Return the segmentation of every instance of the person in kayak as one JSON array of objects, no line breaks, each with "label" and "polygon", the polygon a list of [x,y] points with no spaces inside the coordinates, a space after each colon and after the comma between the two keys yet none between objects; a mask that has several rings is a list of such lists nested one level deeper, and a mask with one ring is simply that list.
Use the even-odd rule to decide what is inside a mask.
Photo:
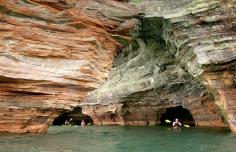
[{"label": "person in kayak", "polygon": [[81,126],[86,126],[86,124],[84,120],[81,121]]},{"label": "person in kayak", "polygon": [[182,125],[177,118],[176,118],[172,125],[174,129],[179,129]]},{"label": "person in kayak", "polygon": [[71,121],[73,120],[71,117],[69,121],[66,120],[64,124],[65,125],[71,125]]}]

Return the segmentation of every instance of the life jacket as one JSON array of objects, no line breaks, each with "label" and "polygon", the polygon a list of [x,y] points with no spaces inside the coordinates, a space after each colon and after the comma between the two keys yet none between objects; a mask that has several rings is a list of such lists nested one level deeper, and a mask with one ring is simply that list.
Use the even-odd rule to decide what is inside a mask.
[{"label": "life jacket", "polygon": [[180,125],[181,127],[180,122],[174,122],[174,127],[180,127]]}]

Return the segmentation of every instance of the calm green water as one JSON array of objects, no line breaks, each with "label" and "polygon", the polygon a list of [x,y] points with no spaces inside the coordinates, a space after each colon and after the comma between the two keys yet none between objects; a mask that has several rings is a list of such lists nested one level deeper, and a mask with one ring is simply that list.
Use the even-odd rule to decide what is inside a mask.
[{"label": "calm green water", "polygon": [[39,135],[35,134],[26,134],[22,135],[8,134],[0,134],[0,152],[236,152],[236,135],[227,130],[218,130],[190,128],[185,128],[180,132],[174,132],[165,127],[121,127],[117,126],[111,127],[96,127],[92,126],[88,127],[79,127],[72,126],[68,127],[51,127],[48,134]]}]

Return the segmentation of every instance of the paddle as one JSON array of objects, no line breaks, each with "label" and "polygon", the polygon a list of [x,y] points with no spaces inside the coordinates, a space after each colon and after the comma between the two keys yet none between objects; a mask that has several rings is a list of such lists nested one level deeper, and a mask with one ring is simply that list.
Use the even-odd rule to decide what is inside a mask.
[{"label": "paddle", "polygon": [[171,121],[169,120],[165,120],[166,123],[171,123]]},{"label": "paddle", "polygon": [[189,128],[190,128],[190,125],[183,125],[184,127]]},{"label": "paddle", "polygon": [[[184,127],[189,128],[190,128],[190,125],[185,125],[187,124],[183,125]],[[169,120],[165,120],[166,123],[171,123],[171,121]]]}]

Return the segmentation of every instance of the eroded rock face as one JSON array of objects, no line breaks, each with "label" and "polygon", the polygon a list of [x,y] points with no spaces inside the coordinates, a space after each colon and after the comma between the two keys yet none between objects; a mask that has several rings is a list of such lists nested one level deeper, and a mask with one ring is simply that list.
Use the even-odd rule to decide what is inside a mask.
[{"label": "eroded rock face", "polygon": [[65,110],[70,110],[77,106],[80,101],[86,96],[87,92],[94,90],[106,79],[111,68],[114,56],[116,52],[122,45],[117,39],[121,40],[126,43],[131,40],[130,33],[137,21],[134,16],[137,16],[136,10],[132,7],[121,2],[106,0],[102,1],[90,0],[10,0],[0,0],[0,89],[0,131],[17,132],[45,132],[52,121],[56,117]]},{"label": "eroded rock face", "polygon": [[[106,83],[95,91],[90,93],[85,101],[81,104],[85,113],[93,117],[96,124],[115,124],[142,125],[159,123],[161,115],[168,108],[181,105],[190,111],[194,119],[197,126],[205,126],[220,127],[229,125],[233,132],[236,128],[235,121],[236,117],[235,82],[235,50],[236,42],[235,23],[236,6],[233,1],[207,0],[185,0],[173,1],[152,1],[144,2],[137,5],[145,14],[141,21],[141,25],[139,29],[138,40],[125,49],[116,57],[113,68]],[[115,119],[110,116],[115,114]]]},{"label": "eroded rock face", "polygon": [[[81,104],[84,113],[90,115],[94,119],[96,124],[112,124],[135,125],[153,125],[160,124],[160,118],[167,108],[175,107],[181,105],[190,111],[195,121],[195,124],[199,126],[225,126],[225,125],[222,119],[220,109],[214,104],[214,100],[209,95],[205,87],[190,74],[179,64],[168,50],[161,46],[159,42],[149,39],[146,45],[142,40],[138,40],[137,44],[138,48],[136,51],[128,51],[127,57],[130,58],[126,63],[122,64],[115,68],[113,68],[107,82],[97,90],[93,92],[91,92],[85,102]],[[125,60],[124,57],[125,51],[121,53],[121,57],[117,57],[117,60]]]}]

